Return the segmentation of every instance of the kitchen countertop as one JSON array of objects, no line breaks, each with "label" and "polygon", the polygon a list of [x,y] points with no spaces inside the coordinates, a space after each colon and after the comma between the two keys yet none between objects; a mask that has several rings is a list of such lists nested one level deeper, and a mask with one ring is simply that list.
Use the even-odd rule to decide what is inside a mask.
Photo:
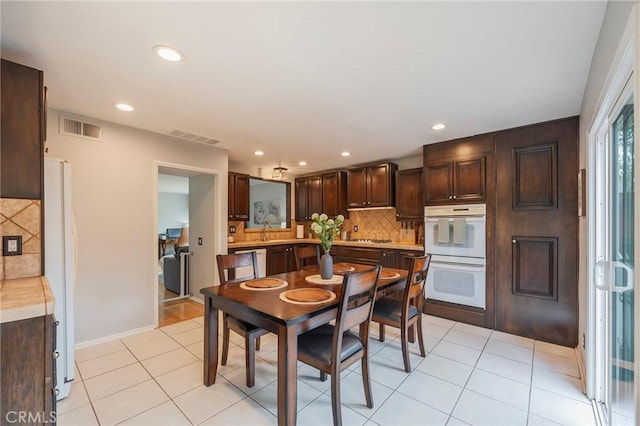
[{"label": "kitchen countertop", "polygon": [[54,300],[48,280],[45,276],[32,277],[4,280],[0,281],[0,323],[4,323],[42,316],[54,313]]},{"label": "kitchen countertop", "polygon": [[[357,241],[352,241],[334,240],[333,245],[340,246],[392,249],[420,251],[424,251],[424,247],[421,245],[397,242],[385,243],[380,243]],[[307,238],[299,239],[293,238],[291,239],[277,239],[265,241],[248,241],[228,243],[228,248],[238,249],[241,248],[257,248],[285,244],[308,244],[310,243],[319,244],[319,239],[311,239]]]}]

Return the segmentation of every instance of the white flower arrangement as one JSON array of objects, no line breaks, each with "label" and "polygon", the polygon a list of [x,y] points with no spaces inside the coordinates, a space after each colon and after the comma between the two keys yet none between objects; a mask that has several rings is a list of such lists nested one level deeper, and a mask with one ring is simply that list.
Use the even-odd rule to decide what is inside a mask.
[{"label": "white flower arrangement", "polygon": [[311,217],[313,221],[310,227],[311,231],[315,233],[319,238],[321,243],[320,244],[325,254],[328,253],[332,245],[334,237],[339,234],[340,228],[344,222],[344,215],[338,215],[335,220],[330,218],[325,214],[313,213]]}]

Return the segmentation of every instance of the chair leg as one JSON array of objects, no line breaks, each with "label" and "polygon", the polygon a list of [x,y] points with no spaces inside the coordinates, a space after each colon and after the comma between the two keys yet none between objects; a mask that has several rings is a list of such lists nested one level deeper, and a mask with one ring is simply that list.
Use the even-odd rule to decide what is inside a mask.
[{"label": "chair leg", "polygon": [[253,336],[247,335],[245,337],[245,347],[246,369],[246,383],[249,388],[254,387],[255,369],[255,340],[256,340]]},{"label": "chair leg", "polygon": [[370,378],[369,373],[369,362],[368,351],[366,351],[361,361],[362,365],[362,373],[363,383],[365,394],[366,403],[368,408],[373,408],[373,402],[371,386]]},{"label": "chair leg", "polygon": [[404,363],[405,371],[410,374],[411,371],[408,343],[408,334],[409,328],[405,323],[401,328],[401,339],[402,351]]},{"label": "chair leg", "polygon": [[409,327],[408,334],[408,341],[411,343],[415,343],[415,334],[414,325],[412,325]]},{"label": "chair leg", "polygon": [[221,365],[226,365],[227,363],[229,347],[229,337],[230,339],[229,333],[230,331],[225,319],[223,319],[223,344],[221,361]]},{"label": "chair leg", "polygon": [[327,373],[323,371],[320,371],[320,380],[323,382],[327,380]]},{"label": "chair leg", "polygon": [[332,402],[333,420],[333,424],[337,426],[342,426],[341,415],[341,408],[340,385],[340,370],[336,371],[332,371],[331,380],[331,396]]},{"label": "chair leg", "polygon": [[383,324],[381,323],[379,323],[379,340],[380,342],[384,342],[385,340],[385,329]]},{"label": "chair leg", "polygon": [[426,356],[425,348],[424,344],[422,326],[421,315],[418,315],[417,323],[418,343],[419,341],[420,353],[422,357]]},{"label": "chair leg", "polygon": [[256,339],[256,343],[255,347],[257,351],[260,350],[260,337],[257,337]]}]

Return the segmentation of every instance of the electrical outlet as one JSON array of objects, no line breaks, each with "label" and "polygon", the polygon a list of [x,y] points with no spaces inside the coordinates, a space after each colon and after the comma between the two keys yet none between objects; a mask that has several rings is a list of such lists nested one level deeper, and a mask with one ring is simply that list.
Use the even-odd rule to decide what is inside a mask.
[{"label": "electrical outlet", "polygon": [[3,236],[3,256],[7,256],[22,255],[22,236]]},{"label": "electrical outlet", "polygon": [[358,225],[354,225],[353,228],[353,232],[358,232]]},{"label": "electrical outlet", "polygon": [[230,226],[229,228],[229,232],[233,234],[234,233],[236,233],[236,227],[234,226]]},{"label": "electrical outlet", "polygon": [[199,237],[197,241],[198,241],[198,245],[201,246],[202,246],[203,242],[203,241],[202,237]]}]

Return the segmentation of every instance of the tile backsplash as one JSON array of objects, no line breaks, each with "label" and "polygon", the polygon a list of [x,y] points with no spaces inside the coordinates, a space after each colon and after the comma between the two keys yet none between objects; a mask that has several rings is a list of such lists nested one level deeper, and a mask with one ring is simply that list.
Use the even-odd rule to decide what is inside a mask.
[{"label": "tile backsplash", "polygon": [[[341,229],[348,232],[349,240],[366,239],[389,240],[396,242],[413,243],[421,230],[422,221],[406,222],[396,222],[396,209],[367,210],[351,211],[348,219],[346,219]],[[260,241],[263,237],[263,228],[244,229],[244,222],[229,221],[229,226],[236,226],[236,234],[227,234],[234,237],[235,242],[250,241]],[[292,221],[292,227],[288,229],[272,229],[269,233],[269,239],[287,239],[296,237],[295,233],[296,222]],[[304,236],[308,237],[310,222],[300,222],[304,227]],[[359,232],[352,232],[357,224]],[[404,228],[413,228],[413,231]]]},{"label": "tile backsplash", "polygon": [[1,198],[0,203],[0,236],[22,236],[22,255],[14,256],[1,256],[0,261],[0,279],[10,279],[37,276],[41,276],[41,204],[40,200]]}]

